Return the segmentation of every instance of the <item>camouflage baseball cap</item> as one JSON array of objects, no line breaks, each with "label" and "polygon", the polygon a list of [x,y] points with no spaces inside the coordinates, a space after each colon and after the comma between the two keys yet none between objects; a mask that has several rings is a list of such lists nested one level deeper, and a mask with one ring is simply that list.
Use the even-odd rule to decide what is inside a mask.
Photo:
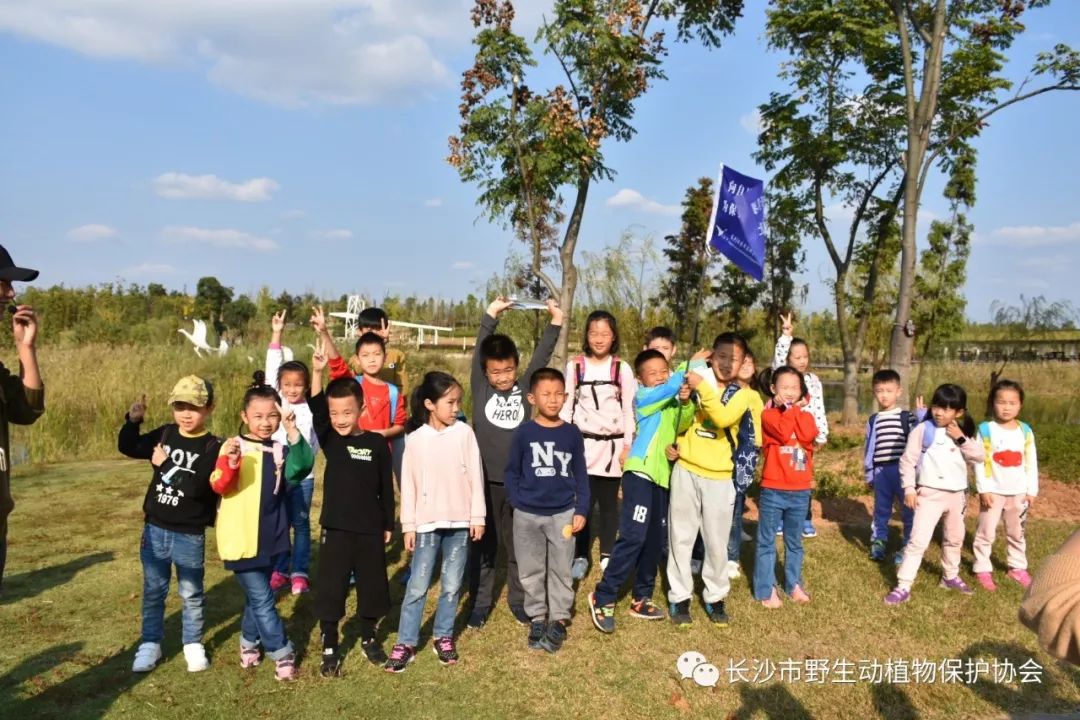
[{"label": "camouflage baseball cap", "polygon": [[174,403],[186,403],[198,407],[204,407],[208,405],[211,399],[211,391],[208,383],[203,379],[195,375],[190,375],[181,379],[173,388],[168,401],[170,405]]}]

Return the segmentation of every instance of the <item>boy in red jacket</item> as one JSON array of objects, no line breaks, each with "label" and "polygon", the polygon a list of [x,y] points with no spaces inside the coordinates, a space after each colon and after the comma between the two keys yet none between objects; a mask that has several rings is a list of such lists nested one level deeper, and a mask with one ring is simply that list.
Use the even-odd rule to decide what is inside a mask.
[{"label": "boy in red jacket", "polygon": [[812,457],[818,429],[813,415],[809,408],[809,393],[801,373],[789,366],[783,366],[774,371],[771,389],[773,400],[762,414],[763,448],[764,462],[759,503],[759,518],[754,579],[754,598],[768,608],[778,608],[782,604],[775,585],[776,531],[782,527],[785,547],[785,592],[796,603],[808,603],[810,599],[802,585],[803,539],[800,531],[809,506],[812,481]]}]

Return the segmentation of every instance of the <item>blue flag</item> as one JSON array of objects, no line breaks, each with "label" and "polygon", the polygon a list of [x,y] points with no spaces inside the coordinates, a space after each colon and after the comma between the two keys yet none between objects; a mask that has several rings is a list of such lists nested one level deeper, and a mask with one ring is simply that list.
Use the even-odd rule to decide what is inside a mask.
[{"label": "blue flag", "polygon": [[759,281],[763,280],[765,247],[764,185],[763,181],[746,176],[722,165],[709,225],[708,242],[711,247],[724,255],[739,268]]}]

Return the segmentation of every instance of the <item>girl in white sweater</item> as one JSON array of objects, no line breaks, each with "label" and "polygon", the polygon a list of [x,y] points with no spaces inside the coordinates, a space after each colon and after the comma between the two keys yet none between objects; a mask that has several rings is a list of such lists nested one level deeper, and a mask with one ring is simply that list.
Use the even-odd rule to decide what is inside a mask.
[{"label": "girl in white sweater", "polygon": [[980,513],[973,546],[974,558],[973,569],[981,586],[988,591],[997,590],[992,575],[991,552],[998,524],[1004,518],[1006,528],[1008,577],[1026,588],[1032,583],[1027,568],[1025,528],[1027,513],[1038,493],[1038,467],[1034,435],[1028,425],[1018,419],[1023,404],[1024,392],[1019,384],[1010,380],[998,380],[990,390],[988,413],[994,419],[979,425],[979,440],[985,452],[984,462],[976,466],[976,484],[980,500]]},{"label": "girl in white sweater", "polygon": [[944,384],[935,389],[930,410],[931,418],[921,423],[910,433],[906,449],[899,462],[905,504],[915,512],[910,539],[904,550],[903,560],[897,572],[898,585],[885,596],[885,605],[897,605],[910,599],[912,585],[935,528],[943,516],[942,561],[943,576],[939,587],[971,595],[972,590],[958,575],[965,530],[963,519],[968,487],[968,467],[984,461],[984,447],[976,438],[975,424],[966,410],[967,399],[965,390],[956,384]]}]

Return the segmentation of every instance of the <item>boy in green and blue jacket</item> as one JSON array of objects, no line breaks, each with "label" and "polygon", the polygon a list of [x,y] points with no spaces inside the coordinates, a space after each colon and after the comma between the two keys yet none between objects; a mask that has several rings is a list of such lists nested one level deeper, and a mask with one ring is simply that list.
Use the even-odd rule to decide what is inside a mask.
[{"label": "boy in green and blue jacket", "polygon": [[647,620],[661,619],[666,616],[651,600],[667,531],[666,524],[671,466],[665,451],[691,425],[695,413],[689,399],[690,391],[685,382],[685,369],[671,373],[666,357],[659,350],[649,349],[638,354],[634,366],[640,384],[633,400],[637,430],[622,476],[622,507],[618,537],[600,583],[588,597],[594,625],[603,632],[614,632],[614,603],[619,590],[632,571],[635,575],[630,612],[631,616]]}]

